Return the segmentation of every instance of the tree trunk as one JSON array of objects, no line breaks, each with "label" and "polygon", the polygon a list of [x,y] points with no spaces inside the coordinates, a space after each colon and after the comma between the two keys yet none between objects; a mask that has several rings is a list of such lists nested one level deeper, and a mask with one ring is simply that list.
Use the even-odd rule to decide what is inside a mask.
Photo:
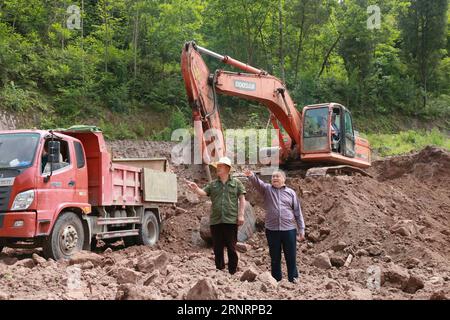
[{"label": "tree trunk", "polygon": [[259,32],[262,45],[263,52],[265,60],[265,64],[267,68],[266,70],[270,73],[273,73],[273,71],[272,64],[268,62],[271,61],[269,54],[267,50],[267,46],[265,42],[264,36],[261,29],[260,28]]},{"label": "tree trunk", "polygon": [[320,78],[324,70],[330,56],[336,46],[339,42],[341,37],[340,33],[338,37],[336,40],[327,52],[327,53],[324,59],[322,64],[321,69],[318,75],[318,78]]},{"label": "tree trunk", "polygon": [[[66,15],[66,3],[64,0],[64,6],[62,12],[62,24],[61,26],[63,31],[67,26],[65,25]],[[64,32],[64,30],[61,36],[61,49],[63,50],[65,45]]]},{"label": "tree trunk", "polygon": [[106,0],[103,2],[104,16],[105,32],[104,47],[104,51],[105,69],[106,74],[108,71],[108,61],[107,63],[108,57],[108,47],[109,43],[108,36],[108,25],[107,8],[107,4]]},{"label": "tree trunk", "polygon": [[297,84],[298,73],[300,56],[303,44],[304,33],[305,13],[305,6],[307,5],[307,1],[306,0],[302,2],[303,6],[302,7],[302,18],[300,28],[297,51],[296,55],[295,72],[294,83]]},{"label": "tree trunk", "polygon": [[284,54],[283,35],[283,30],[282,11],[282,0],[279,0],[279,34],[280,38],[279,49],[280,69],[281,75],[281,80],[282,80],[284,84],[286,81],[285,77],[284,60]]},{"label": "tree trunk", "polygon": [[136,79],[137,75],[137,53],[138,45],[139,25],[139,8],[137,8],[135,17],[134,22],[133,42],[134,60],[134,79]]},{"label": "tree trunk", "polygon": [[252,42],[251,39],[251,26],[250,21],[248,15],[248,11],[247,7],[243,1],[242,4],[245,16],[246,29],[246,34],[247,62],[250,66],[252,64],[253,48]]},{"label": "tree trunk", "polygon": [[420,52],[420,61],[421,67],[420,65],[421,73],[421,83],[423,91],[423,106],[422,104],[423,109],[425,109],[427,100],[426,98],[427,94],[427,64],[428,62],[425,56],[426,56],[426,34],[427,36],[426,27],[426,17],[422,16],[421,19],[421,31],[420,35],[421,39]]}]

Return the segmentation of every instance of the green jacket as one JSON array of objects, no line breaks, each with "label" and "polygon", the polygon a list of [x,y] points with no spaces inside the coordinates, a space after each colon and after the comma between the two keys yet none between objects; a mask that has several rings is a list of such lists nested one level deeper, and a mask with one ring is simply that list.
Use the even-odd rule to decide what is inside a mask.
[{"label": "green jacket", "polygon": [[219,223],[232,224],[237,224],[238,208],[238,200],[240,195],[244,195],[246,192],[244,185],[238,179],[230,177],[224,185],[219,178],[207,184],[203,189],[211,199],[212,203],[212,212],[210,218],[210,225],[221,224]]}]

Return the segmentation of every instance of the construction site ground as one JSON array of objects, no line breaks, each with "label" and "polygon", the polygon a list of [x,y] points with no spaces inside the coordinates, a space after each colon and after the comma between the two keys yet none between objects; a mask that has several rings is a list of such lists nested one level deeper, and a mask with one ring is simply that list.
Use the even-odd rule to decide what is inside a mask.
[{"label": "construction site ground", "polygon": [[[184,179],[194,180],[202,186],[206,181],[201,166],[185,165],[171,167],[178,175],[179,202],[176,207],[166,206],[162,208],[164,226],[160,240],[155,247],[134,246],[125,248],[121,240],[111,244],[102,244],[93,252],[81,252],[70,261],[45,260],[40,249],[4,249],[0,256],[0,299],[247,299],[445,299],[450,297],[450,152],[428,146],[420,152],[375,161],[369,171],[373,177],[358,176],[342,176],[311,178],[302,178],[294,172],[289,172],[287,182],[297,193],[301,200],[306,229],[306,240],[298,245],[299,282],[294,284],[287,282],[285,264],[283,258],[283,280],[278,283],[270,276],[270,260],[264,232],[264,210],[261,205],[261,199],[247,182],[247,199],[253,204],[257,218],[257,230],[245,244],[239,244],[239,271],[234,275],[215,269],[212,248],[200,238],[200,220],[211,212],[208,198],[201,199],[188,190]],[[116,157],[170,157],[171,143],[124,141],[110,142]]]}]

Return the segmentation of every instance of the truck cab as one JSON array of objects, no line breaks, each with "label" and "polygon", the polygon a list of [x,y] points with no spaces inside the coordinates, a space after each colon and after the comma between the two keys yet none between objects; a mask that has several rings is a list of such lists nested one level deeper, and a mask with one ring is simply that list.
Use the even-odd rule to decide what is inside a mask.
[{"label": "truck cab", "polygon": [[[27,130],[25,131],[16,131],[0,132],[0,237],[6,236],[11,238],[22,239],[47,235],[52,226],[55,214],[61,210],[75,205],[87,212],[91,211],[88,201],[87,170],[83,147],[80,141],[72,137],[61,134],[53,135],[45,131]],[[50,150],[57,152],[55,161],[51,162],[48,145],[52,143],[60,146],[59,150]]]},{"label": "truck cab", "polygon": [[[0,251],[4,246],[13,247],[43,247],[47,257],[68,259],[76,251],[89,248],[99,240],[127,238],[126,243],[155,244],[159,236],[161,217],[159,213],[158,203],[176,203],[176,177],[171,173],[146,168],[113,163],[101,131],[90,127],[54,131],[29,130],[0,131]],[[161,197],[153,185],[165,182],[167,190],[174,186],[175,190],[165,197]],[[153,180],[147,183],[147,192],[144,186],[146,177],[151,176]]]}]

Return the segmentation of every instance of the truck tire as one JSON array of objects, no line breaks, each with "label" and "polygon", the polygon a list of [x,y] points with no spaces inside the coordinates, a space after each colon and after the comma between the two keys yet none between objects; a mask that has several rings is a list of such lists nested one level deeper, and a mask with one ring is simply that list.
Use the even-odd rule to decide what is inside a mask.
[{"label": "truck tire", "polygon": [[72,212],[65,212],[60,215],[53,228],[49,237],[44,242],[44,256],[47,258],[51,258],[55,260],[63,259],[68,260],[76,251],[80,251],[83,249],[84,237],[82,222],[76,214]]},{"label": "truck tire", "polygon": [[158,220],[155,214],[150,211],[146,211],[144,215],[142,223],[139,230],[138,243],[142,245],[146,245],[151,246],[155,245],[159,239],[160,227]]},{"label": "truck tire", "polygon": [[1,253],[4,247],[2,246],[0,246],[0,253]]}]

